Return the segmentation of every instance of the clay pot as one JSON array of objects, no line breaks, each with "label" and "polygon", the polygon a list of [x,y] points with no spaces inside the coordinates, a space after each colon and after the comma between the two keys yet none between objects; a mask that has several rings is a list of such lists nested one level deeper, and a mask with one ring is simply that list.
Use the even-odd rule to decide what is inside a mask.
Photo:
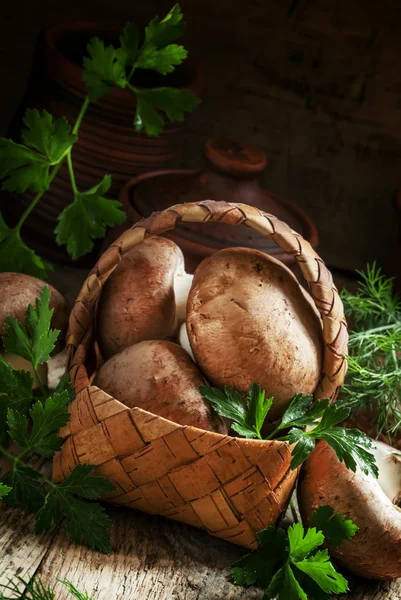
[{"label": "clay pot", "polygon": [[[112,230],[103,245],[103,249],[117,238],[128,225],[136,222],[141,218],[150,216],[153,212],[163,210],[175,203],[197,202],[208,199],[247,204],[261,209],[288,223],[292,229],[298,232],[315,248],[318,241],[317,229],[307,215],[299,208],[283,198],[261,188],[257,180],[267,166],[267,159],[264,153],[255,149],[247,144],[219,139],[211,139],[204,146],[205,169],[201,172],[181,169],[154,171],[140,175],[129,180],[121,192],[120,199],[128,216],[127,224]],[[295,257],[284,252],[271,240],[244,225],[229,229],[223,224],[186,224],[181,225],[166,235],[180,246],[185,255],[187,272],[192,272],[203,259],[218,249],[236,246],[249,247],[257,249],[271,255],[285,263],[298,274]]]},{"label": "clay pot", "polygon": [[[117,198],[122,184],[132,175],[171,165],[180,153],[185,123],[167,123],[166,128],[159,137],[149,137],[144,133],[136,134],[133,124],[135,109],[135,97],[128,90],[116,89],[95,103],[91,103],[80,128],[78,141],[74,147],[73,159],[78,188],[87,189],[99,182],[105,174],[112,174],[113,182],[108,197]],[[49,27],[38,40],[30,82],[28,88],[9,132],[9,138],[18,139],[25,109],[29,107],[45,108],[56,117],[65,116],[73,125],[86,94],[86,87],[82,74],[82,58],[87,54],[86,47],[91,37],[97,36],[108,44],[117,44],[119,35],[124,25],[93,22],[74,22]],[[70,183],[67,169],[64,165],[53,182],[50,190],[35,209],[24,227],[24,237],[46,257],[54,260],[71,261],[64,249],[56,245],[53,231],[57,223],[57,216],[72,200]],[[188,89],[200,96],[203,86],[203,77],[200,67],[189,58],[171,74],[164,76],[148,71],[138,70],[133,80],[137,87],[169,86]],[[7,220],[13,225],[32,198],[30,192],[7,199]],[[86,259],[86,264],[93,264],[93,256]]]}]

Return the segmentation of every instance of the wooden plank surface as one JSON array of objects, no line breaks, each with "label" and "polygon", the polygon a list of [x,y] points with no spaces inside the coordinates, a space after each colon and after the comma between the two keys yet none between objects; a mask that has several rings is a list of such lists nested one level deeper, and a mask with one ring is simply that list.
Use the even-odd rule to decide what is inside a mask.
[{"label": "wooden plank surface", "polygon": [[[16,509],[6,509],[2,507],[0,511],[0,583],[6,582],[9,576],[17,573],[26,578],[38,573],[45,583],[56,583],[56,600],[66,600],[70,598],[64,587],[55,580],[67,578],[79,589],[99,594],[99,600],[262,600],[263,593],[255,588],[243,588],[232,584],[229,567],[244,553],[241,549],[185,525],[154,516],[115,507],[107,507],[113,521],[112,540],[113,553],[109,556],[71,544],[65,534],[53,530],[44,535],[35,536],[33,532],[33,517]],[[401,600],[401,580],[391,582],[351,581],[352,591],[347,595],[347,600]]]}]

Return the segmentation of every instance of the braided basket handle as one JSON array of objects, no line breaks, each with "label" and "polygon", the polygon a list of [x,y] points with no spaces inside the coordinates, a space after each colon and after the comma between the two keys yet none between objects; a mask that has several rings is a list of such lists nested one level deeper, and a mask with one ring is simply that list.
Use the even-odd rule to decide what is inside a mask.
[{"label": "braided basket handle", "polygon": [[343,305],[330,273],[323,261],[306,240],[299,234],[295,232],[284,222],[252,206],[209,200],[196,203],[178,204],[140,221],[124,232],[102,255],[84,283],[70,316],[69,329],[67,336],[68,366],[76,393],[89,385],[88,375],[84,364],[88,347],[91,342],[96,301],[106,280],[118,265],[123,255],[150,236],[161,234],[184,222],[217,222],[236,226],[245,224],[274,241],[281,249],[295,257],[306,280],[313,300],[322,317],[324,349],[323,369],[320,381],[315,391],[315,399],[330,398],[334,400],[343,383],[347,367],[345,356],[347,352],[348,334]]}]

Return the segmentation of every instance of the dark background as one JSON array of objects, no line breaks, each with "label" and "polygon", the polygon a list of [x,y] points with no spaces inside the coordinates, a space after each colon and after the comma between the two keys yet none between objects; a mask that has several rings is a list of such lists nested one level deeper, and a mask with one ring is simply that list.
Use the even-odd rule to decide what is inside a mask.
[{"label": "dark background", "polygon": [[[262,148],[270,159],[264,182],[270,189],[303,207],[315,222],[320,232],[320,252],[329,265],[347,269],[360,268],[376,258],[390,272],[395,272],[398,261],[396,225],[392,203],[394,191],[400,183],[401,135],[401,3],[396,0],[184,0],[180,2],[188,24],[184,44],[203,62],[206,73],[206,87],[202,105],[191,118],[181,164],[186,167],[201,167],[201,144],[212,134],[247,140]],[[36,35],[44,25],[76,19],[134,20],[142,25],[156,14],[164,16],[174,1],[90,0],[69,0],[65,2],[45,0],[1,0],[0,52],[1,56],[0,131],[3,135],[23,93],[30,68]]]}]

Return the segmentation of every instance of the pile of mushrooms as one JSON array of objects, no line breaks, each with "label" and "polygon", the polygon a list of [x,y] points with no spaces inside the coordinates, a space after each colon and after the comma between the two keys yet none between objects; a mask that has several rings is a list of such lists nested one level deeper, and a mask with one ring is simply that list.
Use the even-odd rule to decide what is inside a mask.
[{"label": "pile of mushrooms", "polygon": [[209,430],[227,432],[227,424],[217,417],[197,389],[206,382],[221,389],[227,384],[246,394],[252,382],[257,382],[275,399],[271,417],[279,416],[296,392],[312,393],[320,378],[322,363],[322,327],[320,318],[309,297],[292,274],[283,264],[260,252],[243,248],[226,249],[215,253],[200,264],[193,276],[185,273],[183,255],[178,246],[168,239],[152,237],[127,253],[105,284],[98,305],[96,335],[100,351],[106,361],[96,374],[94,383],[129,407],[138,406],[181,424],[197,426]]},{"label": "pile of mushrooms", "polygon": [[[197,389],[205,383],[223,389],[226,384],[245,394],[253,382],[258,382],[274,402],[269,415],[270,421],[279,418],[296,393],[314,393],[322,371],[323,340],[321,319],[308,293],[301,287],[293,274],[281,263],[259,251],[242,248],[229,248],[216,252],[201,263],[193,276],[185,274],[183,253],[173,242],[153,236],[126,254],[105,285],[98,305],[96,338],[105,362],[96,373],[94,383],[129,407],[139,407],[181,424],[226,433],[230,425],[216,415]],[[320,442],[302,469],[298,487],[299,506],[305,523],[310,523],[312,512],[325,503],[354,521],[360,529],[353,538],[330,550],[335,557],[356,574],[374,578],[392,578],[401,576],[401,511],[396,505],[401,499],[401,457],[380,442],[377,447],[377,458],[380,474],[378,481],[358,471],[354,473],[339,462],[333,450],[324,442]]]},{"label": "pile of mushrooms", "polygon": [[[35,277],[19,273],[6,272],[0,274],[0,356],[15,369],[22,369],[30,371],[35,380],[34,387],[39,387],[35,379],[31,364],[21,357],[6,352],[2,346],[1,340],[5,332],[6,320],[8,316],[13,317],[23,324],[27,309],[30,304],[34,305],[44,287],[47,285],[51,293],[50,306],[54,311],[51,323],[51,328],[61,330],[53,355],[59,353],[63,348],[68,325],[69,312],[67,304],[62,295],[51,285]],[[46,384],[48,372],[47,364],[41,364],[38,369],[41,383]]]}]

